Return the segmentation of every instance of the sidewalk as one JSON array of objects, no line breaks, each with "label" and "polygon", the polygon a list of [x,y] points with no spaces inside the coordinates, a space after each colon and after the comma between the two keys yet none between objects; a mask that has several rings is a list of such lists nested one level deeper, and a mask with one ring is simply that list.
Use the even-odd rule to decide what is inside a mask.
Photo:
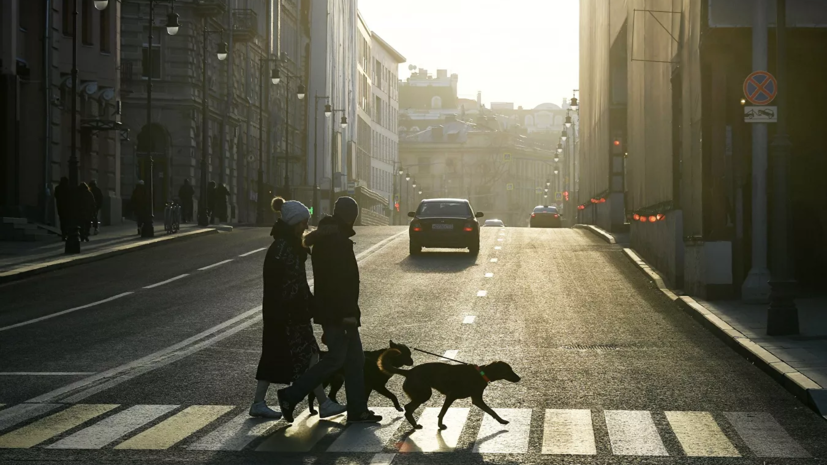
[{"label": "sidewalk", "polygon": [[202,229],[195,224],[183,224],[177,234],[167,234],[164,230],[163,223],[155,223],[155,237],[146,239],[140,237],[134,222],[128,221],[122,224],[101,228],[99,236],[90,236],[90,242],[81,242],[81,253],[76,255],[64,255],[64,242],[56,235],[52,238],[34,242],[0,242],[0,284],[24,278],[32,275],[100,259],[168,241],[198,236],[204,234],[215,233],[219,230],[232,230],[229,226],[214,226]]},{"label": "sidewalk", "polygon": [[767,373],[788,390],[827,419],[827,296],[806,296],[795,300],[798,311],[800,334],[795,336],[770,336],[766,335],[768,304],[758,305],[745,304],[738,300],[731,300],[710,302],[698,298],[682,295],[682,291],[665,288],[663,278],[630,248],[627,235],[615,235],[591,225],[577,225],[582,229],[588,230],[607,242],[622,245],[628,258],[658,286],[663,293],[742,355]]}]

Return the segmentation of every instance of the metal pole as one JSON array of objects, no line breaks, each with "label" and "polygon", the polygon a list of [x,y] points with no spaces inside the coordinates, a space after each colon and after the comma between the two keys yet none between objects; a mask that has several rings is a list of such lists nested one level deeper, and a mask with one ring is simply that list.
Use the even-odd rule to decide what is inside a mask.
[{"label": "metal pole", "polygon": [[260,62],[260,84],[259,95],[260,99],[259,112],[259,157],[258,176],[257,180],[258,190],[257,202],[256,223],[260,226],[264,224],[264,190],[263,186],[264,180],[264,170],[263,172],[264,154],[263,145],[264,133],[263,108],[265,103],[264,98],[265,62],[263,58]]},{"label": "metal pole", "polygon": [[314,110],[313,114],[314,118],[314,128],[313,132],[314,138],[313,144],[314,156],[314,168],[313,175],[314,177],[312,207],[313,205],[313,215],[314,219],[318,218],[319,199],[318,172],[317,142],[318,137],[317,130],[318,113],[317,115],[319,98],[317,94],[314,93]]},{"label": "metal pole", "polygon": [[786,49],[786,0],[777,0],[777,22],[776,36],[777,40],[776,77],[778,86],[776,134],[771,147],[774,177],[774,195],[775,203],[773,207],[772,234],[773,239],[770,302],[767,323],[767,335],[790,335],[799,333],[798,313],[794,300],[794,290],[795,286],[793,265],[790,255],[788,212],[789,202],[787,180],[788,160],[790,155],[791,145],[787,132],[787,92],[789,88],[787,80]]},{"label": "metal pole", "polygon": [[153,70],[152,65],[154,12],[155,0],[149,0],[149,16],[147,62],[148,66],[147,87],[147,104],[146,139],[148,152],[144,161],[145,165],[144,173],[149,205],[149,215],[142,224],[141,233],[141,237],[148,238],[154,237],[154,227],[153,223],[154,209],[153,161],[152,154],[154,150],[154,140],[151,129],[152,119],[152,80]]},{"label": "metal pole", "polygon": [[331,176],[330,197],[329,202],[330,214],[332,215],[335,204],[335,148],[334,144],[335,134],[335,116],[338,110],[333,110],[331,117],[332,118],[331,123]]},{"label": "metal pole", "polygon": [[70,157],[68,162],[69,174],[69,192],[64,194],[69,196],[71,204],[70,224],[68,229],[69,233],[66,239],[64,252],[67,254],[76,254],[80,253],[80,238],[79,229],[78,210],[77,206],[78,202],[77,188],[79,179],[78,166],[78,160],[76,150],[77,116],[78,73],[77,62],[77,54],[78,0],[73,0],[72,60],[72,68],[71,73],[72,87]]},{"label": "metal pole", "polygon": [[[758,303],[766,303],[769,296],[769,285],[770,275],[767,265],[767,171],[767,123],[752,123],[752,130],[752,262],[750,271],[742,287],[742,299],[747,302]],[[767,24],[768,0],[753,0],[754,10],[752,37],[752,71],[767,71]]]},{"label": "metal pole", "polygon": [[206,227],[209,223],[207,216],[206,206],[207,200],[207,165],[206,150],[208,141],[207,132],[207,81],[206,77],[207,67],[207,55],[206,51],[207,45],[207,24],[206,17],[203,21],[202,71],[202,130],[201,163],[200,196],[198,207],[198,222],[199,226]]},{"label": "metal pole", "polygon": [[286,84],[285,91],[285,165],[284,184],[285,196],[288,200],[291,199],[290,193],[289,176],[289,118],[290,74],[285,73]]}]

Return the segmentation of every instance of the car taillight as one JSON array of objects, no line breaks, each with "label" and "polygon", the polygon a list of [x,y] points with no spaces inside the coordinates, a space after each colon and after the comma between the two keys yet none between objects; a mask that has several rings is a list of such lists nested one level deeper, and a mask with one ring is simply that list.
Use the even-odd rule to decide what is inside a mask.
[{"label": "car taillight", "polygon": [[472,232],[474,230],[473,223],[469,223],[471,222],[465,224],[464,231],[468,232]]},{"label": "car taillight", "polygon": [[555,218],[559,218],[559,214],[555,214],[554,217]]},{"label": "car taillight", "polygon": [[418,223],[413,223],[412,226],[414,232],[418,232],[422,231],[421,225]]},{"label": "car taillight", "polygon": [[535,213],[532,213],[531,216],[533,219],[535,217]]}]

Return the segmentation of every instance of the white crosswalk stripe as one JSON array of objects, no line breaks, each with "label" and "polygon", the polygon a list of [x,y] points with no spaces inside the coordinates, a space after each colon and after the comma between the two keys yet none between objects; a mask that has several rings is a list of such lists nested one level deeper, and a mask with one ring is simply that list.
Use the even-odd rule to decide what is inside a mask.
[{"label": "white crosswalk stripe", "polygon": [[447,429],[440,431],[438,427],[438,414],[442,408],[426,408],[418,420],[422,428],[415,431],[406,438],[400,448],[400,453],[423,452],[451,452],[456,448],[469,412],[468,408],[450,408],[443,419]]},{"label": "white crosswalk stripe", "polygon": [[19,404],[0,411],[0,431],[7,429],[38,416],[56,409],[62,405],[58,404]]},{"label": "white crosswalk stripe", "polygon": [[345,430],[327,450],[329,452],[381,452],[396,432],[401,424],[405,422],[404,415],[392,408],[373,408],[375,413],[383,417],[382,421],[378,424],[353,424],[349,426]]},{"label": "white crosswalk stripe", "polygon": [[542,454],[569,455],[596,455],[596,449],[591,412],[590,410],[558,410],[550,409],[545,411],[544,432],[542,450]]},{"label": "white crosswalk stripe", "polygon": [[522,454],[528,451],[532,409],[495,409],[496,413],[510,424],[503,425],[489,415],[485,414],[473,449],[474,453],[505,454]]},{"label": "white crosswalk stripe", "polygon": [[337,432],[343,429],[346,418],[343,414],[320,421],[318,415],[311,416],[309,410],[294,418],[294,423],[288,426],[285,422],[283,427],[277,427],[268,438],[257,447],[256,451],[279,452],[309,452],[323,438],[330,433]]},{"label": "white crosswalk stripe", "polygon": [[655,425],[650,412],[644,411],[609,410],[604,412],[612,450],[615,455],[652,456],[664,456],[668,454]]},{"label": "white crosswalk stripe", "polygon": [[700,457],[739,457],[740,455],[736,449],[727,438],[714,419],[708,412],[690,412],[668,411],[665,414],[686,455]]},{"label": "white crosswalk stripe", "polygon": [[193,450],[212,450],[239,451],[256,439],[267,436],[280,426],[287,426],[283,420],[279,420],[249,417],[249,413],[245,411],[187,448]]},{"label": "white crosswalk stripe", "polygon": [[763,412],[725,412],[724,414],[743,440],[757,457],[792,457],[803,458],[810,457],[810,454],[794,441],[778,422],[770,414]]},{"label": "white crosswalk stripe", "polygon": [[53,449],[99,449],[108,445],[160,417],[176,409],[178,405],[136,405],[102,420],[95,424],[77,432],[47,447]]},{"label": "white crosswalk stripe", "polygon": [[156,450],[162,450],[167,449],[182,441],[194,433],[200,430],[234,408],[230,406],[208,405],[195,405],[187,408],[147,430],[131,438],[116,446],[115,449]]}]

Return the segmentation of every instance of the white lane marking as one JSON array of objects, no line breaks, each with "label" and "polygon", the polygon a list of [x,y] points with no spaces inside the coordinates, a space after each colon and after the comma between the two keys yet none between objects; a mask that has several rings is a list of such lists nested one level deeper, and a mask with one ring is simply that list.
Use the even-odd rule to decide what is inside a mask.
[{"label": "white lane marking", "polygon": [[608,410],[604,413],[613,453],[617,455],[652,456],[668,456],[668,453],[657,430],[651,415],[649,411],[634,411]]},{"label": "white lane marking", "polygon": [[498,238],[497,240],[498,242],[502,242],[505,240],[502,238]]},{"label": "white lane marking", "polygon": [[505,233],[504,232],[500,232],[499,235],[501,236],[505,236]]},{"label": "white lane marking", "polygon": [[494,258],[490,259],[491,264],[492,263],[494,263],[498,262],[498,259],[497,258]]},{"label": "white lane marking", "polygon": [[0,376],[64,376],[91,375],[96,373],[94,372],[0,372]]},{"label": "white lane marking", "polygon": [[596,447],[592,422],[591,411],[586,409],[573,409],[569,410],[559,409],[546,409],[545,414],[543,432],[542,454],[569,455],[596,455]]},{"label": "white lane marking", "polygon": [[532,409],[494,409],[499,416],[510,423],[506,425],[502,425],[489,415],[485,414],[473,449],[473,453],[483,453],[522,454],[528,451]]},{"label": "white lane marking", "polygon": [[233,261],[233,259],[230,259],[212,264],[198,269],[198,271],[202,271],[210,269]]},{"label": "white lane marking", "polygon": [[476,317],[472,315],[469,315],[465,317],[463,321],[463,324],[473,324],[475,321]]},{"label": "white lane marking", "polygon": [[500,246],[495,246],[494,249],[496,250],[500,250],[503,248]]},{"label": "white lane marking", "polygon": [[181,275],[180,275],[170,279],[144,287],[144,289],[150,289],[158,287],[175,281],[186,277],[190,275],[186,273]]},{"label": "white lane marking", "polygon": [[453,360],[446,360],[449,359],[454,359],[456,358],[458,354],[458,350],[447,350],[443,355],[443,360],[451,361]]},{"label": "white lane marking", "polygon": [[250,255],[252,255],[265,250],[268,248],[264,247],[239,255],[239,257],[246,257]]},{"label": "white lane marking", "polygon": [[450,408],[443,419],[447,429],[439,431],[437,418],[441,408],[426,408],[417,422],[424,428],[416,430],[406,438],[399,450],[400,453],[425,452],[451,452],[457,447],[458,441],[469,412],[469,408]]},{"label": "white lane marking", "polygon": [[113,301],[120,298],[133,294],[134,292],[130,291],[116,295],[112,297],[88,304],[62,311],[19,323],[0,328],[0,332],[28,325],[60,316],[77,311]]},{"label": "white lane marking", "polygon": [[810,457],[809,453],[798,444],[769,413],[761,412],[725,412],[724,414],[740,436],[757,457],[799,457],[803,458]]},{"label": "white lane marking", "polygon": [[215,451],[219,450],[230,451],[240,451],[251,442],[261,437],[266,437],[280,425],[286,425],[283,420],[250,417],[249,412],[245,411],[210,433],[189,447],[190,450],[204,450]]},{"label": "white lane marking", "polygon": [[345,430],[327,450],[327,452],[370,452],[377,453],[382,451],[395,434],[397,430],[404,420],[404,414],[397,411],[394,407],[372,408],[376,413],[384,418],[379,424],[351,424]]},{"label": "white lane marking", "polygon": [[113,442],[177,408],[177,405],[136,405],[109,417],[108,417],[53,444],[46,447],[50,449],[99,449]]},{"label": "white lane marking", "polygon": [[0,414],[0,430],[4,430],[25,421],[61,407],[61,404],[39,404],[25,403],[13,406],[3,410]]},{"label": "white lane marking", "polygon": [[737,457],[741,456],[722,431],[710,413],[694,411],[666,411],[665,415],[672,429],[679,441],[686,455],[693,457]]},{"label": "white lane marking", "polygon": [[369,465],[391,465],[396,456],[396,453],[376,453],[371,459]]},{"label": "white lane marking", "polygon": [[477,292],[477,296],[480,297],[485,297],[487,295],[487,291],[485,290],[480,290]]},{"label": "white lane marking", "polygon": [[165,450],[184,440],[207,426],[233,409],[233,406],[211,405],[192,405],[135,436],[130,438],[114,447],[114,449],[125,450]]},{"label": "white lane marking", "polygon": [[494,274],[490,272],[486,273],[485,274],[485,278],[493,278]]},{"label": "white lane marking", "polygon": [[272,433],[268,438],[257,447],[255,451],[286,452],[308,452],[322,439],[328,434],[340,429],[346,420],[345,414],[319,420],[319,415],[311,416],[308,410],[294,419],[295,421],[290,425],[285,424]]}]

